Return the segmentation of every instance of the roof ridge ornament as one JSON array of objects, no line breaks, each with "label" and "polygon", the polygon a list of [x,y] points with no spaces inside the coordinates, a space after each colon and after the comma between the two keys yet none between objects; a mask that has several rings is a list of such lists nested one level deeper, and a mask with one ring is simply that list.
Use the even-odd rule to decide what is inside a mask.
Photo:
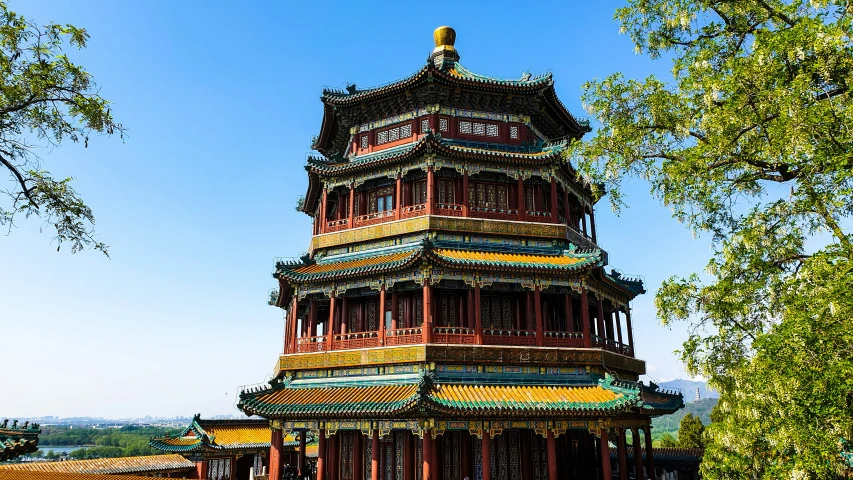
[{"label": "roof ridge ornament", "polygon": [[433,32],[435,47],[430,55],[430,59],[436,67],[445,70],[452,67],[459,61],[460,57],[455,48],[456,33],[454,29],[448,26],[440,26]]}]

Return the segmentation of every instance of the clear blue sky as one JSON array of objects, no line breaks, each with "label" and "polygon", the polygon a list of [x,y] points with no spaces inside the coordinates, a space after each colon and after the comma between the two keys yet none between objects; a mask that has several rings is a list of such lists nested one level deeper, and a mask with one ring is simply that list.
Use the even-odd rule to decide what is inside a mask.
[{"label": "clear blue sky", "polygon": [[[92,36],[88,50],[68,53],[94,75],[117,118],[130,129],[129,139],[95,138],[87,149],[72,143],[42,154],[55,175],[75,175],[77,188],[94,210],[101,239],[111,246],[111,260],[95,252],[56,252],[48,230],[41,234],[39,219],[21,220],[10,236],[0,236],[0,339],[4,366],[0,371],[0,416],[83,415],[113,417],[146,415],[211,415],[233,412],[238,386],[268,380],[281,345],[282,311],[266,305],[274,256],[296,256],[307,249],[310,232],[309,217],[293,211],[297,196],[304,193],[307,181],[303,166],[312,136],[318,134],[322,112],[319,97],[323,86],[343,87],[349,81],[364,87],[396,80],[420,69],[432,47],[432,30],[439,25],[453,25],[463,64],[477,73],[517,77],[525,70],[554,72],[558,94],[571,111],[584,117],[579,90],[584,81],[620,70],[630,77],[669,73],[667,65],[638,56],[612,19],[615,2],[485,2],[429,3],[315,2],[219,2],[12,0],[11,8],[42,24],[50,20],[85,27]],[[638,357],[646,359],[649,375],[659,381],[685,376],[674,352],[685,335],[684,328],[666,329],[654,317],[653,292],[665,277],[701,270],[710,254],[708,241],[694,240],[649,193],[642,181],[629,185],[629,208],[615,218],[606,200],[598,204],[597,221],[600,243],[609,252],[613,268],[645,277],[650,293],[633,302]]]}]

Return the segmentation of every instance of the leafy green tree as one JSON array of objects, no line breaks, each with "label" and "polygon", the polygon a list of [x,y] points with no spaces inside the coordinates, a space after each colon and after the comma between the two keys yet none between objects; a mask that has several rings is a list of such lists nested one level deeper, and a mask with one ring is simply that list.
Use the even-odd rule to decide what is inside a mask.
[{"label": "leafy green tree", "polygon": [[714,420],[707,429],[707,448],[702,467],[704,478],[834,478],[844,471],[841,442],[853,433],[853,341],[850,330],[853,241],[848,230],[853,209],[853,103],[853,7],[841,0],[630,0],[615,16],[640,53],[672,62],[672,79],[627,79],[619,74],[585,84],[584,104],[601,125],[589,141],[574,143],[571,156],[581,171],[607,190],[617,212],[623,205],[622,184],[632,177],[648,181],[652,194],[672,210],[675,217],[696,234],[710,237],[714,252],[703,277],[670,278],[657,290],[656,305],[662,322],[688,321],[691,328],[680,353],[690,373],[704,375],[721,396]]},{"label": "leafy green tree", "polygon": [[689,413],[682,418],[678,434],[678,446],[682,448],[704,448],[704,443],[702,437],[705,428],[700,419]]},{"label": "leafy green tree", "polygon": [[660,448],[673,448],[677,447],[677,442],[671,433],[666,433],[661,436],[659,443]]},{"label": "leafy green tree", "polygon": [[45,456],[46,459],[50,460],[54,460],[58,458],[59,458],[59,454],[58,454],[53,450],[49,450]]},{"label": "leafy green tree", "polygon": [[71,185],[71,178],[56,179],[43,166],[39,151],[60,145],[64,141],[81,142],[88,147],[90,136],[100,134],[124,136],[124,128],[113,119],[108,101],[99,95],[99,88],[89,73],[66,56],[66,48],[84,48],[89,37],[85,29],[52,23],[42,26],[9,10],[5,2],[0,0],[0,171],[6,171],[9,176],[8,185],[0,190],[8,199],[0,205],[0,225],[12,229],[19,214],[26,218],[34,215],[40,217],[44,225],[54,228],[57,250],[64,243],[69,243],[72,253],[90,247],[107,254],[108,247],[94,236],[94,215]]}]

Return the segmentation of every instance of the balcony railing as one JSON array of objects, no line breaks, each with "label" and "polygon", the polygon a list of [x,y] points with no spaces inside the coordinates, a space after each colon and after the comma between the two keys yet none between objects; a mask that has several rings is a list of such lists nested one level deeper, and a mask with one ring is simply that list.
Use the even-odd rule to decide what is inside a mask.
[{"label": "balcony railing", "polygon": [[596,245],[589,236],[577,230],[571,226],[567,224],[567,239],[573,243],[581,247],[595,247]]},{"label": "balcony railing", "polygon": [[544,223],[552,223],[554,222],[551,217],[551,212],[547,211],[526,211],[526,217],[527,221],[533,222]]},{"label": "balcony railing", "polygon": [[297,339],[297,351],[301,353],[318,352],[327,350],[327,340],[326,336],[313,336],[311,337],[303,337]]},{"label": "balcony railing", "polygon": [[463,206],[461,205],[452,204],[436,203],[436,214],[439,215],[448,216],[463,217]]},{"label": "balcony railing", "polygon": [[402,215],[401,215],[403,219],[425,215],[426,213],[426,203],[420,204],[403,207]]},{"label": "balcony railing", "polygon": [[379,339],[378,332],[374,331],[370,332],[360,332],[334,335],[334,350],[342,350],[366,348],[375,347],[379,346]]},{"label": "balcony railing", "polygon": [[476,344],[475,330],[471,329],[459,327],[434,327],[432,342],[439,344],[467,344],[472,345]]},{"label": "balcony railing", "polygon": [[518,221],[518,210],[514,209],[503,209],[480,207],[469,207],[469,216],[475,218],[480,218],[496,220],[503,220]]},{"label": "balcony railing", "polygon": [[357,227],[372,225],[386,222],[394,220],[395,214],[394,209],[381,212],[377,212],[365,215],[355,217],[354,225]]},{"label": "balcony railing", "polygon": [[326,231],[329,232],[333,232],[343,230],[348,228],[349,219],[342,219],[340,220],[335,220],[327,222]]},{"label": "balcony railing", "polygon": [[415,328],[391,329],[386,331],[386,340],[385,342],[387,346],[418,344],[423,343],[423,336],[421,327]]},{"label": "balcony railing", "polygon": [[536,346],[536,331],[503,329],[483,329],[483,345],[503,345],[526,346]]},{"label": "balcony railing", "polygon": [[[483,329],[482,345],[503,346],[537,346],[536,331],[507,329]],[[433,327],[431,344],[478,345],[475,329],[462,327]],[[377,347],[381,346],[378,331],[334,334],[333,350],[347,350]],[[565,348],[584,348],[584,334],[580,332],[546,331],[542,333],[544,347]],[[385,346],[395,346],[425,344],[422,327],[391,329],[385,331]],[[311,353],[328,351],[328,337],[324,335],[298,338],[296,342],[296,353]],[[634,355],[633,347],[595,335],[591,335],[591,346],[631,357]]]},{"label": "balcony railing", "polygon": [[592,344],[594,348],[599,348],[625,355],[633,356],[633,348],[627,345],[595,335],[592,335]]}]

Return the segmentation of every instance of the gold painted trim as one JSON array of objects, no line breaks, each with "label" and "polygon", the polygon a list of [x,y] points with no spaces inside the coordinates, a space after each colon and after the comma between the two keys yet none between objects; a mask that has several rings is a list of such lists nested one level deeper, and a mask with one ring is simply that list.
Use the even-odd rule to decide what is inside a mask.
[{"label": "gold painted trim", "polygon": [[428,230],[482,234],[490,234],[559,239],[567,239],[567,226],[559,224],[545,224],[541,223],[454,217],[431,215],[425,215],[417,217],[357,228],[314,236],[311,241],[311,250],[367,241],[387,237],[414,233]]}]

